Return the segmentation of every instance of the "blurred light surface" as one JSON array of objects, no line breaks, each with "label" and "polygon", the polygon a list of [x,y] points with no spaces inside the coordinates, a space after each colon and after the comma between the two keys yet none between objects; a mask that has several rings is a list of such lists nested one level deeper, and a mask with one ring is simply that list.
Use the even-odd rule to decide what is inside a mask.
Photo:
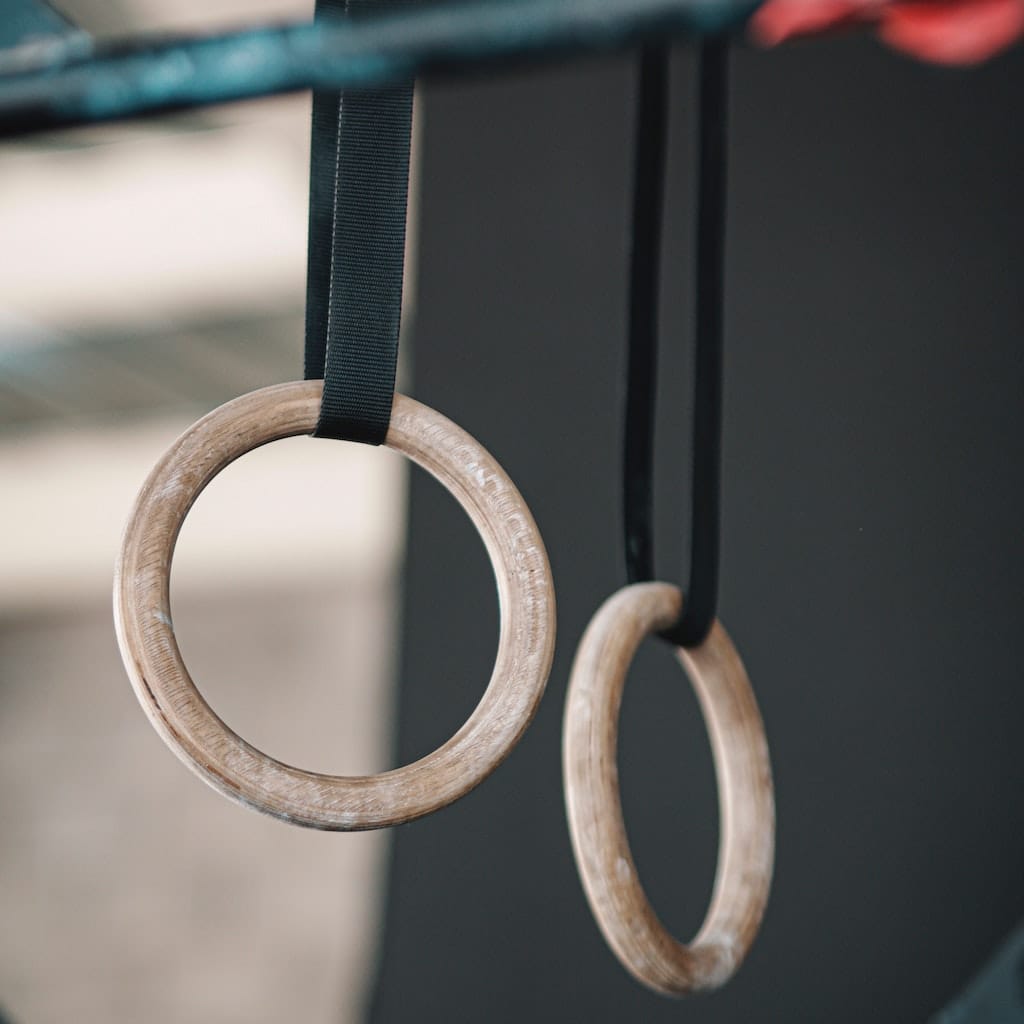
[{"label": "blurred light surface", "polygon": [[[0,1012],[27,1024],[42,1021],[354,1021],[360,1019],[376,953],[386,835],[338,836],[298,830],[230,805],[200,783],[161,745],[137,706],[117,657],[109,608],[114,560],[130,503],[152,465],[177,434],[210,408],[255,387],[301,377],[308,170],[309,97],[299,96],[137,124],[108,126],[0,146],[0,760]],[[315,770],[363,774],[388,767],[397,582],[404,525],[405,464],[397,455],[361,446],[298,438],[267,446],[233,464],[202,494],[181,534],[171,586],[183,654],[205,697],[231,726],[273,755]],[[311,4],[70,0],[57,6],[97,35],[213,27],[311,14]]]}]

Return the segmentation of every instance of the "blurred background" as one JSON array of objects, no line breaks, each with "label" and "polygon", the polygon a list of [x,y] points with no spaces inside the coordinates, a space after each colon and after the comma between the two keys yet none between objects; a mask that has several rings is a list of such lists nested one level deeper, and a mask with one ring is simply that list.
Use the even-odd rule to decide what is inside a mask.
[{"label": "blurred background", "polygon": [[[119,534],[134,492],[168,442],[202,412],[244,390],[301,375],[309,99],[301,96],[0,144],[0,921],[0,1009],[13,1021],[563,1021],[926,1021],[948,1004],[1024,916],[1023,697],[1016,644],[1024,610],[1024,364],[1020,278],[1024,241],[1023,53],[1017,50],[974,72],[936,71],[848,37],[758,54],[739,47],[733,58],[721,616],[746,661],[765,716],[776,779],[779,827],[776,882],[762,934],[738,977],[720,993],[679,1003],[652,996],[628,978],[602,943],[575,875],[561,801],[560,712],[573,650],[594,608],[623,582],[618,481],[634,74],[629,56],[420,88],[402,371],[406,387],[481,438],[519,484],[547,540],[559,598],[559,649],[543,709],[519,748],[489,781],[454,807],[388,834],[325,835],[288,827],[231,805],[190,775],[153,734],[129,689],[114,643],[108,596]],[[273,755],[320,771],[367,772],[414,759],[444,740],[473,709],[492,663],[498,616],[487,559],[469,523],[440,487],[386,452],[296,438],[248,455],[210,485],[182,532],[173,581],[174,616],[184,655],[202,691],[229,725]],[[620,760],[626,818],[643,881],[664,921],[683,937],[700,924],[713,877],[717,824],[712,766],[696,704],[666,650],[644,645],[625,693]],[[659,448],[659,568],[667,579],[683,578],[692,306],[693,60],[684,45],[674,59]],[[309,15],[305,3],[63,2],[60,7],[99,35]]]},{"label": "blurred background", "polygon": [[[131,694],[114,642],[110,609],[112,569],[129,505],[156,458],[189,423],[223,401],[262,385],[301,377],[309,144],[309,97],[297,96],[136,124],[107,126],[0,146],[0,472],[4,497],[0,557],[0,1006],[12,1021],[360,1021],[378,948],[387,834],[328,836],[291,828],[228,804],[187,772],[150,730]],[[264,750],[312,769],[344,773],[378,772],[389,763],[397,622],[397,578],[404,535],[404,465],[389,453],[298,438],[268,446],[229,467],[202,496],[183,530],[174,566],[173,601],[185,659],[218,713]],[[211,28],[251,20],[309,16],[304,3],[103,2],[61,5],[76,22],[100,35]]]}]

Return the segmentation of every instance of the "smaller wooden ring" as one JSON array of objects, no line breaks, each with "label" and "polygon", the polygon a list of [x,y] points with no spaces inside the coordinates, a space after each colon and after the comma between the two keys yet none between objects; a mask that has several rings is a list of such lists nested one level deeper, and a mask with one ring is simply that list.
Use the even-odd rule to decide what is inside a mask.
[{"label": "smaller wooden ring", "polygon": [[115,619],[119,646],[135,692],[155,728],[179,758],[216,789],[239,802],[291,822],[328,830],[363,830],[398,824],[438,810],[472,790],[510,753],[532,719],[545,688],[553,654],[555,622],[554,592],[545,548],[524,500],[494,458],[472,437],[437,412],[396,393],[386,444],[426,469],[453,494],[479,530],[494,568],[501,614],[498,650],[490,681],[471,717],[444,745],[414,763],[373,776],[333,776],[291,767],[261,752],[231,731],[204,701],[182,661],[171,620],[169,582],[174,547],[182,522],[199,494],[219,471],[243,454],[274,439],[310,433],[317,423],[322,391],[320,380],[275,385],[237,398],[204,417],[179,438],[159,462],[141,490],[126,527],[114,587]]},{"label": "smaller wooden ring", "polygon": [[683,607],[680,590],[663,582],[627,586],[608,599],[592,619],[578,649],[571,676],[564,719],[563,766],[568,819],[576,861],[589,904],[606,940],[628,972],[650,988],[669,996],[720,987],[732,976],[749,950],[764,914],[773,870],[775,815],[769,756],[763,726],[746,671],[723,627],[716,621],[707,639],[694,649],[677,648],[677,655],[696,692],[709,732],[719,790],[720,822],[719,856],[711,904],[701,929],[689,946],[676,940],[658,919],[641,886],[625,832],[618,782],[617,757],[618,720],[625,677],[642,638],[676,623]]}]

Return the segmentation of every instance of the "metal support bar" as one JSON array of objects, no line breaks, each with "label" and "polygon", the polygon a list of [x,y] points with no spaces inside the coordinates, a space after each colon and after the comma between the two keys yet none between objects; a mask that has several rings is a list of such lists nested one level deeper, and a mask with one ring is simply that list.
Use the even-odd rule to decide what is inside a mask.
[{"label": "metal support bar", "polygon": [[640,42],[677,36],[719,33],[740,25],[757,5],[759,0],[489,0],[485,3],[450,3],[344,19],[337,22],[289,24],[199,38],[160,39],[88,46],[86,53],[65,54],[57,64],[0,76],[0,137],[314,88],[334,90],[381,85],[420,76],[447,76],[484,71],[498,64],[515,64],[620,50]]},{"label": "metal support bar", "polygon": [[87,54],[91,45],[91,38],[44,0],[0,0],[0,74],[53,66],[62,62],[68,53]]}]

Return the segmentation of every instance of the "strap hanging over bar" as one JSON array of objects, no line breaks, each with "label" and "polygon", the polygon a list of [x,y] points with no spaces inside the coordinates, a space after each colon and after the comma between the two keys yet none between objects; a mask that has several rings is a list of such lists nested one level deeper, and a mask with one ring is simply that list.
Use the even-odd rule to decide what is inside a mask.
[{"label": "strap hanging over bar", "polygon": [[[413,89],[413,82],[387,88],[313,93],[305,362],[306,379],[325,378],[317,435],[381,445],[388,431],[395,383],[402,297]],[[359,9],[404,6],[410,0],[317,0],[316,17],[358,16]]]},{"label": "strap hanging over bar", "polygon": [[662,46],[646,48],[640,54],[635,128],[632,235],[631,239],[626,401],[624,431],[623,489],[626,569],[629,584],[654,580],[653,528],[653,471],[656,395],[661,233],[666,159],[668,92],[668,49]]},{"label": "strap hanging over bar", "polygon": [[[661,636],[677,646],[696,646],[706,637],[716,615],[718,589],[722,389],[722,355],[726,181],[727,41],[714,37],[701,45],[699,60],[699,152],[696,309],[689,577],[681,621]],[[668,53],[661,48],[645,50],[641,57],[638,101],[630,293],[629,345],[624,443],[624,521],[627,577],[631,584],[655,579],[653,545],[653,465],[657,379],[657,316],[667,123]]]}]

